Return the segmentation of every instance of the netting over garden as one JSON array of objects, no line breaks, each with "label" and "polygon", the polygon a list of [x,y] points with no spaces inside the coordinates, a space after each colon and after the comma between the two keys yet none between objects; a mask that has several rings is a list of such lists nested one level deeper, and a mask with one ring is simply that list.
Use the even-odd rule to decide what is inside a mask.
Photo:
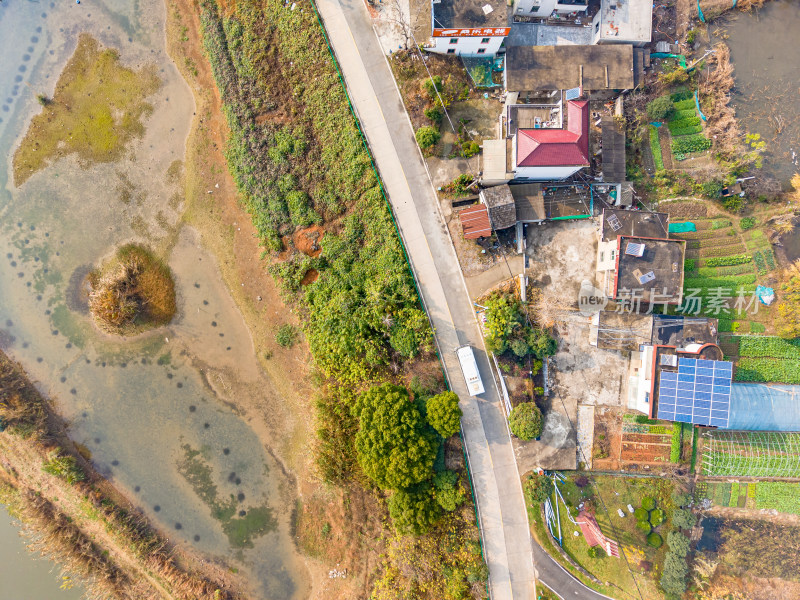
[{"label": "netting over garden", "polygon": [[724,431],[708,431],[703,434],[702,473],[707,476],[776,477],[800,477],[800,433]]}]

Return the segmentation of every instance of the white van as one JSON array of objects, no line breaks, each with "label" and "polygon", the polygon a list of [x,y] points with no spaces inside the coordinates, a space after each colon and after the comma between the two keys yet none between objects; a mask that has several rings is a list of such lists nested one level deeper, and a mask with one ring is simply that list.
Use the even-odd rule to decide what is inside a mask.
[{"label": "white van", "polygon": [[464,376],[470,395],[475,396],[484,393],[484,388],[473,351],[470,346],[462,346],[456,350],[460,363],[462,372]]}]

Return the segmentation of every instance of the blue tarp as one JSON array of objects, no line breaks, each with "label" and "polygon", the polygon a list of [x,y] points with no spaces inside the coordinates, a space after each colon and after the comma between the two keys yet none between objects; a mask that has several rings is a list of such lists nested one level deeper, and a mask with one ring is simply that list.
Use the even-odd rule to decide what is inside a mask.
[{"label": "blue tarp", "polygon": [[755,295],[758,297],[762,304],[769,305],[774,301],[775,297],[773,288],[758,285],[755,291]]},{"label": "blue tarp", "polygon": [[669,233],[676,233],[695,232],[697,231],[696,226],[693,222],[681,222],[679,223],[670,223],[668,229]]},{"label": "blue tarp", "polygon": [[800,385],[744,383],[734,383],[731,387],[731,392],[729,422],[727,429],[745,431],[767,431],[800,432]]}]

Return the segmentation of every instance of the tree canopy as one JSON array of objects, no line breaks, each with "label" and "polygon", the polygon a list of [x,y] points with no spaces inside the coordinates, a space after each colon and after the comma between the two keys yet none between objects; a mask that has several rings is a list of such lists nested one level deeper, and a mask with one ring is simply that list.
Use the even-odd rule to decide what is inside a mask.
[{"label": "tree canopy", "polygon": [[438,446],[435,435],[426,428],[424,419],[404,387],[386,383],[372,388],[361,395],[353,408],[359,420],[359,429],[355,437],[355,445],[359,464],[365,473],[381,488],[397,490],[410,487],[430,477]]},{"label": "tree canopy", "polygon": [[509,426],[512,433],[521,440],[526,441],[539,437],[542,430],[542,413],[535,403],[527,402],[518,405],[512,409],[509,419]]},{"label": "tree canopy", "polygon": [[458,396],[454,392],[447,391],[427,399],[427,419],[430,424],[443,438],[447,438],[453,435],[459,431],[462,412],[458,404],[459,400]]},{"label": "tree canopy", "polygon": [[388,502],[389,513],[395,528],[399,533],[419,535],[427,532],[441,515],[441,508],[434,498],[430,485],[423,484],[410,489],[397,490],[390,498]]},{"label": "tree canopy", "polygon": [[510,350],[518,359],[531,355],[539,360],[556,353],[557,343],[545,329],[528,326],[526,316],[521,303],[517,298],[511,295],[497,293],[486,301],[485,321],[486,341],[488,350],[498,355]]}]

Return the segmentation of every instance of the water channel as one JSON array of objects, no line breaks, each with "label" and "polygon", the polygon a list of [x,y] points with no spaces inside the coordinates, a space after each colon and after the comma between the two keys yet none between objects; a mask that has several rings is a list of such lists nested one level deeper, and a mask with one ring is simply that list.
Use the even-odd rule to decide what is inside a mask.
[{"label": "water channel", "polygon": [[800,0],[776,0],[767,3],[763,8],[749,13],[730,12],[713,25],[714,38],[723,41],[730,47],[736,85],[730,97],[743,132],[758,133],[767,144],[764,166],[765,172],[778,179],[786,187],[793,174],[800,172],[800,42]]},{"label": "water channel", "polygon": [[[260,395],[268,384],[258,368],[249,332],[218,271],[215,258],[200,246],[198,232],[180,224],[179,188],[166,174],[171,164],[182,159],[194,108],[192,94],[166,53],[164,30],[165,8],[163,0],[106,0],[81,3],[14,0],[0,2],[0,155],[8,158],[0,170],[0,344],[20,364],[70,423],[72,437],[87,448],[96,466],[170,536],[200,551],[233,560],[255,583],[254,597],[291,598],[307,596],[307,575],[290,539],[289,514],[296,492],[283,470],[234,405],[234,394]],[[145,123],[146,132],[117,163],[81,167],[75,158],[59,159],[17,188],[11,180],[11,155],[38,107],[36,93],[50,94],[82,31],[89,33],[103,44],[118,49],[122,63],[134,67],[155,62],[163,86],[149,101],[154,109]],[[127,341],[100,333],[75,297],[75,283],[120,244],[131,241],[172,247],[169,262],[176,279],[179,313],[169,327]],[[35,600],[56,597],[26,589],[25,599]],[[13,528],[0,528],[0,547],[14,534]],[[118,191],[123,184],[135,201],[123,202]]]}]

